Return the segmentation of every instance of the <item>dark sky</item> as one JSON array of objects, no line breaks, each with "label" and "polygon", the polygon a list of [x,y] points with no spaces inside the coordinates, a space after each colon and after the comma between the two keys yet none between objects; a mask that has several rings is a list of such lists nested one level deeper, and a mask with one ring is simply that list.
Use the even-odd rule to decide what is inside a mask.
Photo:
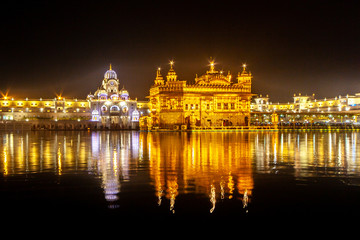
[{"label": "dark sky", "polygon": [[67,97],[85,98],[90,91],[94,92],[100,84],[106,71],[111,63],[122,85],[129,90],[131,98],[145,99],[154,80],[157,67],[161,67],[163,76],[167,74],[169,60],[175,60],[175,70],[181,80],[193,81],[196,74],[203,74],[207,68],[209,57],[215,58],[217,69],[230,70],[235,76],[241,69],[241,65],[246,62],[253,75],[253,93],[269,94],[273,101],[292,101],[293,93],[316,94],[316,98],[330,97],[360,92],[360,9],[355,1],[314,1],[177,1],[155,2],[143,4],[139,1],[59,1],[30,1],[26,3],[11,1],[2,4],[0,12],[1,23],[0,58],[0,90],[16,97],[43,98],[52,97],[61,92]]}]

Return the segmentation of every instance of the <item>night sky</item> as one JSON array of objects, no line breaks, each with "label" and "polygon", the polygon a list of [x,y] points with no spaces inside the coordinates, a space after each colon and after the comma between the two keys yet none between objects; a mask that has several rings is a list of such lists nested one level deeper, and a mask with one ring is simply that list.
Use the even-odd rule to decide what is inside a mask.
[{"label": "night sky", "polygon": [[170,59],[175,61],[175,68],[180,80],[194,81],[195,74],[201,75],[207,70],[210,56],[215,59],[217,69],[231,72],[235,77],[241,69],[241,64],[246,63],[253,74],[253,93],[268,94],[273,102],[290,102],[294,93],[311,94],[315,93],[317,98],[332,97],[360,92],[360,9],[355,1],[266,1],[197,1],[174,1],[143,3],[139,1],[98,1],[90,3],[86,1],[30,1],[26,3],[9,1],[1,5],[0,12],[1,24],[0,57],[0,90],[4,92],[9,91],[9,96],[36,98],[52,98],[59,93],[68,98],[85,98],[89,92],[94,92],[101,83],[104,74],[111,63],[118,76],[121,85],[128,89],[132,98],[145,99],[154,80],[157,68],[161,66],[163,77],[167,74]]}]

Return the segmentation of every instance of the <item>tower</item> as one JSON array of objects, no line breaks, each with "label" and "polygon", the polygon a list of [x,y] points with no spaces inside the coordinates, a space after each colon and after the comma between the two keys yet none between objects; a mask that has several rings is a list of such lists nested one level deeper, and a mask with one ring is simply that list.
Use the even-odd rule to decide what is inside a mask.
[{"label": "tower", "polygon": [[158,68],[157,70],[156,77],[154,81],[155,85],[164,85],[164,80],[162,76],[160,70],[162,69]]},{"label": "tower", "polygon": [[249,74],[246,70],[246,64],[243,64],[243,71],[240,73],[239,71],[237,79],[238,80],[238,84],[242,84],[244,87],[245,88],[249,90],[250,93],[251,91],[251,85],[253,76],[252,75],[250,71]]},{"label": "tower", "polygon": [[168,73],[166,79],[167,77],[167,81],[177,81],[177,75],[173,68],[174,62],[172,61],[170,61],[170,69]]}]

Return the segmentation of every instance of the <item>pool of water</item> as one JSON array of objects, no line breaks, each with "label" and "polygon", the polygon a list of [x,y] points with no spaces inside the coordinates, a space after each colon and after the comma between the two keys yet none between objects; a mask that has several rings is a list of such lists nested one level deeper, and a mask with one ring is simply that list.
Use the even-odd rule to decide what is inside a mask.
[{"label": "pool of water", "polygon": [[256,219],[277,216],[289,218],[310,217],[349,217],[359,216],[360,209],[360,134],[356,132],[216,132],[180,133],[174,132],[152,133],[131,131],[111,132],[93,132],[71,131],[63,132],[44,131],[32,132],[0,132],[0,192],[1,202],[0,209],[3,218],[22,218],[26,216],[62,217],[71,215],[73,217],[119,218],[123,219],[137,217],[145,219],[156,218]]}]

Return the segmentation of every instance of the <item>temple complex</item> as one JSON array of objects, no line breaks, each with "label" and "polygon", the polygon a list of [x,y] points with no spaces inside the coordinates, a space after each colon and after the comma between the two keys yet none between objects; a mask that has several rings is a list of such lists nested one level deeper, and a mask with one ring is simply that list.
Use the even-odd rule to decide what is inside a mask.
[{"label": "temple complex", "polygon": [[130,98],[129,92],[123,86],[120,90],[120,82],[115,71],[111,67],[105,72],[104,77],[99,88],[96,90],[94,94],[90,93],[86,99],[70,98],[66,98],[62,96],[58,96],[48,99],[43,98],[35,99],[26,98],[20,99],[4,95],[0,102],[0,129],[10,130],[23,129],[30,129],[37,130],[41,129],[54,130],[91,129],[138,129],[140,115],[148,113],[148,103],[139,101]]}]

